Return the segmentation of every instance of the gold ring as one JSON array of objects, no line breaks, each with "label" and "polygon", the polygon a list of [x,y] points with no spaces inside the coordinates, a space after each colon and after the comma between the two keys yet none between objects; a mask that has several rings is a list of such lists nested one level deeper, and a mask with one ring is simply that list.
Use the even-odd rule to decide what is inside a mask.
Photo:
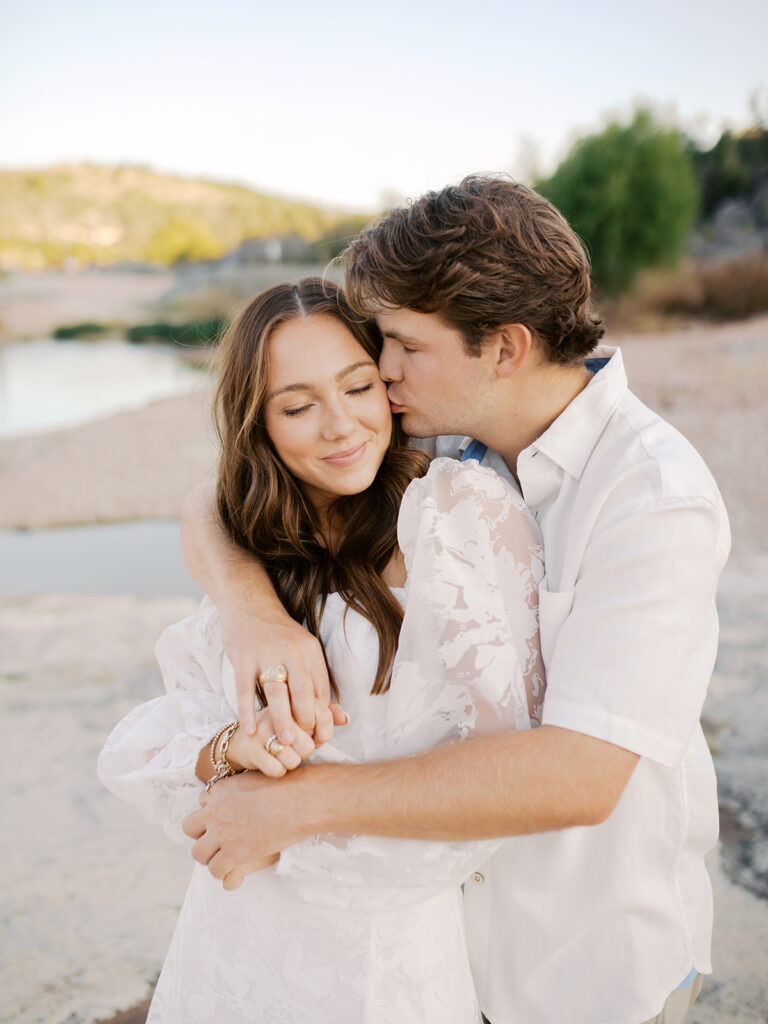
[{"label": "gold ring", "polygon": [[264,744],[266,752],[272,756],[276,756],[284,749],[282,744],[279,741],[276,734],[272,734]]},{"label": "gold ring", "polygon": [[260,676],[260,680],[261,684],[274,682],[277,683],[286,683],[288,678],[288,671],[283,664],[269,666]]}]

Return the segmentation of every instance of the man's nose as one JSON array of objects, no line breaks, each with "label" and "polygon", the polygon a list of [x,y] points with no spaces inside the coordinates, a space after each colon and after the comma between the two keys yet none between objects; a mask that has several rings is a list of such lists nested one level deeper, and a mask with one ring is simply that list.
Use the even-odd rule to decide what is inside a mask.
[{"label": "man's nose", "polygon": [[396,353],[396,347],[395,343],[385,338],[383,344],[379,360],[379,371],[381,379],[386,383],[390,383],[401,379],[401,374]]}]

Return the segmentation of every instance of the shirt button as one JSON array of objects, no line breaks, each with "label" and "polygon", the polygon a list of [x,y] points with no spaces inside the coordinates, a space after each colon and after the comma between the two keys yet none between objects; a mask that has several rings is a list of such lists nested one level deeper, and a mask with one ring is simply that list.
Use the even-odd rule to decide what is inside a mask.
[{"label": "shirt button", "polygon": [[483,874],[479,872],[475,872],[471,875],[473,883],[480,884],[484,883],[485,879]]}]

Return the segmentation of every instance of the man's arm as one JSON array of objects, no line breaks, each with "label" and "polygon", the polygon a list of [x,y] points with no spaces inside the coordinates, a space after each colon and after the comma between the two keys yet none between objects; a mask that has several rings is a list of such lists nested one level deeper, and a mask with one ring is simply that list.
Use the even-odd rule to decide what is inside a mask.
[{"label": "man's arm", "polygon": [[238,714],[241,726],[250,736],[256,733],[256,721],[254,707],[255,684],[260,674],[272,665],[283,664],[288,669],[289,685],[267,682],[265,689],[278,737],[286,745],[295,740],[295,724],[315,737],[318,744],[331,738],[334,721],[341,725],[346,718],[337,704],[329,710],[330,692],[326,666],[319,641],[288,615],[279,600],[266,572],[256,558],[235,544],[225,531],[216,510],[215,483],[207,482],[189,493],[183,503],[181,521],[182,551],[188,571],[220,610],[223,647],[234,668],[238,699]]},{"label": "man's arm", "polygon": [[498,734],[438,748],[405,760],[354,766],[306,766],[278,784],[246,776],[233,788],[211,793],[207,804],[187,820],[187,834],[198,839],[194,855],[204,864],[219,850],[218,864],[235,865],[250,852],[273,853],[306,836],[325,831],[453,840],[523,834],[602,822],[612,812],[641,754],[672,767],[680,762],[698,720],[716,649],[715,586],[725,553],[719,542],[720,514],[712,502],[695,500],[656,502],[616,521],[594,538],[584,558],[577,593],[549,661],[543,725],[536,730]]},{"label": "man's arm", "polygon": [[186,819],[185,832],[198,840],[192,854],[219,878],[308,836],[319,832],[351,833],[444,840],[460,840],[517,835],[599,823],[609,817],[630,777],[639,757],[634,753],[593,737],[552,726],[526,731],[514,731],[443,746],[409,758],[368,764],[304,766],[277,783],[252,773],[222,782],[203,799],[203,808]]}]

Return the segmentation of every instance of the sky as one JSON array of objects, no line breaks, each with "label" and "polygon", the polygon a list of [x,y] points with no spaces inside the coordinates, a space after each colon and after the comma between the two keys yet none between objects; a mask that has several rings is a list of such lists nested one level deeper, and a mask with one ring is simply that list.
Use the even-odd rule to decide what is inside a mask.
[{"label": "sky", "polygon": [[645,0],[644,4],[610,0],[540,0],[539,4],[484,0],[391,0],[387,3],[255,0],[133,0],[0,0],[0,167],[15,168],[79,161],[150,166],[158,170],[241,183],[273,193],[364,211],[447,184],[472,171],[509,171],[524,180],[552,170],[574,139],[645,103],[705,143],[713,143],[723,129],[754,124],[753,105],[768,122],[768,3],[764,0]]}]

